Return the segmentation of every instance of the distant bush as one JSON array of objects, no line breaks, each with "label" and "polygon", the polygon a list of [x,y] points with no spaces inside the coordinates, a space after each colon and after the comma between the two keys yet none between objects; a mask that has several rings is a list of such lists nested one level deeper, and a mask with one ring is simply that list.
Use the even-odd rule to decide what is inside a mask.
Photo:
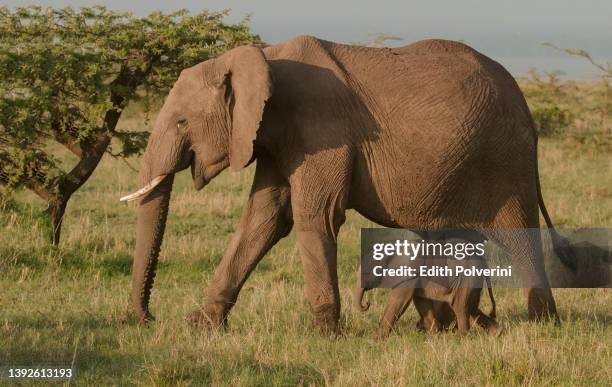
[{"label": "distant bush", "polygon": [[558,106],[553,105],[549,106],[537,107],[532,113],[538,132],[541,136],[548,137],[556,135],[560,133],[562,128],[567,127],[570,121],[571,113],[567,110],[561,108]]},{"label": "distant bush", "polygon": [[600,117],[600,124],[603,132],[607,132],[608,135],[612,135],[612,126],[609,119],[612,113],[612,63],[602,63],[595,61],[587,51],[581,49],[569,48],[560,48],[551,43],[546,43],[544,45],[566,53],[583,58],[589,61],[593,67],[599,71],[600,77],[600,82],[592,94],[595,98],[590,110],[594,112]]},{"label": "distant bush", "polygon": [[558,135],[571,124],[573,117],[569,107],[573,102],[575,87],[571,84],[562,81],[559,73],[555,72],[542,74],[531,68],[528,77],[523,85],[523,91],[527,99],[539,135],[546,137]]},{"label": "distant bush", "polygon": [[600,73],[600,79],[596,81],[584,81],[562,80],[559,72],[541,74],[535,70],[531,70],[528,76],[518,80],[527,100],[539,134],[544,137],[553,136],[570,140],[582,144],[588,144],[606,151],[612,151],[612,73],[612,63],[597,63],[585,50],[567,48],[559,48],[547,42],[545,45],[572,55],[587,59]]}]

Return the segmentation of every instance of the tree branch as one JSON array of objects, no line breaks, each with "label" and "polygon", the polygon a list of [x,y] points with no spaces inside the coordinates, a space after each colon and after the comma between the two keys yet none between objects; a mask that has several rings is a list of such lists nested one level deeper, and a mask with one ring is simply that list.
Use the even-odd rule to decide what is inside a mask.
[{"label": "tree branch", "polygon": [[94,142],[83,148],[83,152],[79,161],[75,167],[67,174],[61,177],[58,185],[61,195],[65,197],[69,197],[85,183],[94,171],[105,152],[111,140],[111,136],[106,133],[101,133]]}]

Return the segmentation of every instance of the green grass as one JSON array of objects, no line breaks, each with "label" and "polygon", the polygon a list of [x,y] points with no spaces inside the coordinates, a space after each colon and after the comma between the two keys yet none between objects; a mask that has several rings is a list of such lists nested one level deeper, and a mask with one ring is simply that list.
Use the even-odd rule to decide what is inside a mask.
[{"label": "green grass", "polygon": [[[0,212],[0,366],[75,365],[77,385],[198,385],[202,384],[265,385],[366,385],[465,385],[499,384],[518,385],[602,385],[612,381],[611,323],[612,293],[609,289],[559,289],[554,291],[563,323],[561,327],[527,322],[525,299],[520,289],[496,289],[499,319],[506,332],[499,338],[491,338],[476,329],[465,339],[452,334],[426,335],[414,331],[417,316],[412,306],[397,326],[396,334],[383,343],[372,339],[386,299],[386,290],[371,291],[373,306],[365,315],[352,309],[350,293],[359,261],[359,229],[371,223],[351,212],[339,238],[339,271],[343,307],[342,322],[344,335],[336,340],[315,335],[308,307],[303,296],[303,280],[293,234],[278,244],[263,260],[245,286],[232,313],[228,331],[208,335],[187,326],[183,317],[203,301],[203,292],[224,251],[248,193],[253,168],[238,174],[224,173],[202,192],[194,192],[188,172],[177,176],[159,270],[151,302],[157,321],[149,327],[138,326],[130,316],[129,297],[131,261],[135,230],[135,206],[118,203],[118,197],[136,188],[136,174],[119,161],[106,157],[87,185],[73,197],[66,215],[61,247],[49,247],[39,214],[44,205],[29,192],[19,192],[14,203]],[[609,227],[612,223],[612,182],[611,155],[605,148],[563,139],[543,139],[540,146],[540,166],[546,202],[556,224],[563,227]],[[132,117],[122,125],[136,124]]]}]

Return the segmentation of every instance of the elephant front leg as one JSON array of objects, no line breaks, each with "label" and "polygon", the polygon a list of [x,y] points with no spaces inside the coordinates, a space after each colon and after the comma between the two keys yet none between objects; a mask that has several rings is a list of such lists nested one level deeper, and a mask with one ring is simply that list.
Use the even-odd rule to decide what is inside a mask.
[{"label": "elephant front leg", "polygon": [[273,163],[265,159],[258,159],[254,182],[248,202],[240,221],[222,260],[216,269],[212,280],[208,287],[206,304],[188,316],[188,321],[196,325],[207,327],[219,327],[225,324],[228,314],[235,303],[242,286],[263,256],[282,238],[290,232],[292,224],[289,186],[277,171]]},{"label": "elephant front leg", "polygon": [[320,332],[326,334],[334,334],[339,331],[340,301],[337,271],[337,237],[340,227],[344,222],[350,182],[351,158],[347,151],[340,152],[335,150],[323,150],[305,160],[302,164],[290,177],[292,211],[304,273],[305,287],[305,294],[314,315],[314,322]]},{"label": "elephant front leg", "polygon": [[299,248],[303,266],[305,285],[305,294],[313,313],[315,326],[322,334],[335,334],[339,331],[338,324],[340,313],[340,300],[338,284],[336,259],[337,251],[336,241],[320,232],[303,230],[297,232]]}]

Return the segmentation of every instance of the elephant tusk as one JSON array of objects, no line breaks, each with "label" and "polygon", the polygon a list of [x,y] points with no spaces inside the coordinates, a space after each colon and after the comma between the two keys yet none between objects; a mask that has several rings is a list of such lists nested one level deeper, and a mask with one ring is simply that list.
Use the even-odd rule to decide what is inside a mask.
[{"label": "elephant tusk", "polygon": [[149,183],[137,191],[128,195],[121,197],[119,201],[127,201],[127,202],[135,200],[142,197],[146,195],[150,192],[158,185],[162,182],[166,175],[162,175],[156,177]]}]

